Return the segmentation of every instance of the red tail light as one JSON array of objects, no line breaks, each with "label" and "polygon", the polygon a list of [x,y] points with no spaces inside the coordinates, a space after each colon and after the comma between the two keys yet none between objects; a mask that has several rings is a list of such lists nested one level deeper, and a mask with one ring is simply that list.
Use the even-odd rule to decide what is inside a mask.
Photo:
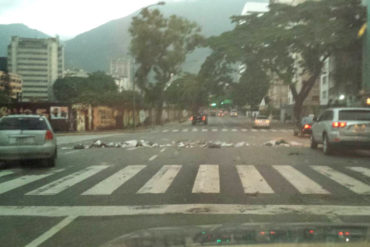
[{"label": "red tail light", "polygon": [[206,117],[204,116],[202,116],[202,121],[205,121],[206,119]]},{"label": "red tail light", "polygon": [[193,121],[194,117],[192,115],[190,118],[190,121]]},{"label": "red tail light", "polygon": [[47,130],[45,136],[45,140],[53,140],[53,133],[49,130]]},{"label": "red tail light", "polygon": [[307,124],[305,124],[304,127],[304,129],[311,129],[311,125]]},{"label": "red tail light", "polygon": [[332,127],[335,128],[342,128],[346,127],[347,123],[345,122],[332,122]]}]

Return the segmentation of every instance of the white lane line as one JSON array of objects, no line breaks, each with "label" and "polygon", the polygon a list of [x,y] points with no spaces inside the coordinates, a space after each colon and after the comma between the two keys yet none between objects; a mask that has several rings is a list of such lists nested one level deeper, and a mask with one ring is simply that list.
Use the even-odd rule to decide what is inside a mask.
[{"label": "white lane line", "polygon": [[15,173],[12,171],[1,171],[0,173],[0,177],[2,177]]},{"label": "white lane line", "polygon": [[188,129],[183,129],[182,132],[188,132]]},{"label": "white lane line", "polygon": [[52,217],[73,216],[90,217],[113,216],[138,215],[166,215],[170,214],[203,215],[292,215],[298,214],[307,216],[312,215],[335,216],[370,216],[370,206],[322,205],[291,205],[285,204],[285,205],[231,204],[175,204],[169,205],[163,204],[161,205],[145,205],[117,206],[18,206],[0,206],[0,216],[31,216]]},{"label": "white lane line", "polygon": [[79,150],[72,150],[74,151],[69,151],[61,154],[67,155],[68,153],[68,155],[71,154],[81,151]]},{"label": "white lane line", "polygon": [[148,160],[148,161],[152,161],[156,159],[158,156],[159,155],[155,155],[151,156]]},{"label": "white lane line", "polygon": [[192,191],[192,193],[218,193],[220,192],[219,171],[219,166],[217,165],[213,165],[203,164],[205,165],[200,165],[198,171],[194,184]]},{"label": "white lane line", "polygon": [[68,216],[56,225],[54,226],[44,233],[30,243],[25,246],[26,247],[37,247],[39,246],[49,239],[65,227],[74,221],[77,217],[75,216]]},{"label": "white lane line", "polygon": [[247,129],[241,129],[242,132],[247,132]]},{"label": "white lane line", "polygon": [[141,194],[146,193],[152,193],[156,194],[161,193],[165,193],[170,186],[182,167],[181,165],[165,165],[143,186],[137,193]]},{"label": "white lane line", "polygon": [[198,129],[197,128],[193,128],[192,131],[193,132],[198,132]]},{"label": "white lane line", "polygon": [[162,153],[167,149],[165,148],[163,148],[159,151]]},{"label": "white lane line", "polygon": [[237,132],[237,129],[233,129],[230,131],[234,132]]},{"label": "white lane line", "polygon": [[252,132],[257,132],[257,130],[255,129],[251,129]]},{"label": "white lane line", "polygon": [[360,173],[365,176],[370,177],[370,170],[369,168],[361,167],[348,167],[348,169],[355,171],[359,173]]},{"label": "white lane line", "polygon": [[55,181],[38,188],[30,192],[26,193],[26,195],[53,195],[57,194],[90,177],[107,168],[109,166],[102,165],[98,165],[100,166],[91,166],[71,174],[61,178]]},{"label": "white lane line", "polygon": [[109,195],[111,194],[117,189],[130,179],[136,175],[146,167],[145,165],[130,165],[117,172],[111,176],[102,181],[83,193],[81,194],[84,195]]},{"label": "white lane line", "polygon": [[214,129],[213,127],[212,132],[217,132],[219,130],[215,128]]},{"label": "white lane line", "polygon": [[208,132],[208,129],[202,129],[202,132]]},{"label": "white lane line", "polygon": [[278,167],[277,165],[272,167],[279,172],[285,179],[301,193],[304,194],[331,194],[321,186],[300,172],[291,166],[287,165],[283,165],[279,166]]},{"label": "white lane line", "polygon": [[243,186],[244,192],[245,193],[275,193],[272,189],[262,176],[255,167],[256,166],[248,165],[237,165],[236,168]]},{"label": "white lane line", "polygon": [[59,170],[52,171],[48,173],[40,175],[27,175],[23,176],[4,182],[0,184],[0,194],[2,194],[14,189],[18,188],[25,185],[36,181],[52,175],[62,171],[65,169],[57,169]]},{"label": "white lane line", "polygon": [[277,130],[275,129],[271,129],[272,132],[277,132]]},{"label": "white lane line", "polygon": [[162,133],[166,133],[170,130],[166,129],[162,131]]},{"label": "white lane line", "polygon": [[370,194],[370,186],[343,173],[337,171],[327,166],[311,166],[311,168],[325,176],[333,180],[337,183],[341,185],[358,194]]},{"label": "white lane line", "polygon": [[266,129],[262,129],[259,131],[266,132],[268,131]]},{"label": "white lane line", "polygon": [[177,129],[173,129],[172,132],[179,132],[179,130]]},{"label": "white lane line", "polygon": [[225,128],[224,129],[223,127],[222,132],[227,132],[229,130]]}]

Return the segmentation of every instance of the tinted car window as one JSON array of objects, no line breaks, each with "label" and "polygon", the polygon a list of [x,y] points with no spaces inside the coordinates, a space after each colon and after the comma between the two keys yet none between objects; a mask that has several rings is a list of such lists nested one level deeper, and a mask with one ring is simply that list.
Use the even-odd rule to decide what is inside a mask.
[{"label": "tinted car window", "polygon": [[331,111],[326,111],[328,112],[324,112],[320,117],[319,121],[324,121],[333,120],[333,112]]},{"label": "tinted car window", "polygon": [[344,111],[340,111],[339,114],[339,120],[353,120],[366,121],[370,121],[370,111],[362,110],[354,110],[348,111],[350,110],[346,110]]},{"label": "tinted car window", "polygon": [[268,119],[268,117],[266,116],[257,116],[257,119]]},{"label": "tinted car window", "polygon": [[0,120],[0,130],[47,130],[48,128],[47,124],[43,118],[4,118]]}]

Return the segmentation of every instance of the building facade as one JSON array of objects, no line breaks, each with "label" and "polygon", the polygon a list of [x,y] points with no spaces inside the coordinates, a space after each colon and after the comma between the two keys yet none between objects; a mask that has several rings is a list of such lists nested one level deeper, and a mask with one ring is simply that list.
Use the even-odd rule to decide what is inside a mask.
[{"label": "building facade", "polygon": [[[15,99],[20,99],[22,94],[22,80],[21,76],[18,75],[13,73],[9,73],[6,76],[6,72],[2,71],[0,71],[0,91],[5,90],[6,84],[7,83],[9,83],[10,95],[9,95],[12,99],[17,100]],[[9,77],[9,82],[7,82],[7,76]]]},{"label": "building facade", "polygon": [[22,76],[23,82],[22,101],[26,102],[35,101],[54,101],[53,90],[53,85],[56,79],[63,77],[64,65],[64,48],[61,44],[58,38],[37,39],[31,38],[22,38],[17,36],[13,36],[8,47],[8,71]]},{"label": "building facade", "polygon": [[130,59],[122,58],[117,58],[119,59],[115,59],[111,60],[110,67],[110,74],[115,80],[115,82],[118,87],[119,92],[131,90],[133,90],[133,64]]}]

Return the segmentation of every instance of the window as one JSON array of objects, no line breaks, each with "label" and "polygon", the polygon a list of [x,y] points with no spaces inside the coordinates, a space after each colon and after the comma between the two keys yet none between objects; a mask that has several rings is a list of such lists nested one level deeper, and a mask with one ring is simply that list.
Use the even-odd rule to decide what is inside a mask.
[{"label": "window", "polygon": [[331,111],[327,111],[325,112],[319,117],[319,121],[328,121],[333,120],[333,112]]},{"label": "window", "polygon": [[349,120],[366,121],[370,121],[370,110],[343,110],[339,112],[339,120]]},{"label": "window", "polygon": [[26,130],[47,130],[48,128],[46,123],[44,119],[42,118],[28,118],[30,117],[24,118],[17,118],[11,117],[13,118],[5,118],[0,121],[0,130],[19,130],[17,129]]}]

